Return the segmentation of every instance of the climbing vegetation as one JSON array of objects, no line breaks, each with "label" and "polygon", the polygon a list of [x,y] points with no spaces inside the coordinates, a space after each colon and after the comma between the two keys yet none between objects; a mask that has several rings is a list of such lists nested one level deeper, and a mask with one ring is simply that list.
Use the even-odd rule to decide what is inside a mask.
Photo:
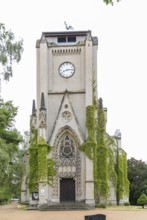
[{"label": "climbing vegetation", "polygon": [[125,152],[121,148],[119,154],[115,153],[116,148],[115,139],[109,136],[106,132],[106,119],[105,112],[103,106],[102,99],[100,98],[97,103],[95,95],[95,85],[94,81],[92,85],[93,91],[93,105],[87,106],[86,111],[86,120],[87,136],[87,140],[80,146],[80,150],[84,152],[89,159],[93,160],[94,184],[94,193],[96,202],[98,203],[102,200],[105,205],[107,203],[107,199],[109,196],[109,183],[111,183],[111,187],[113,187],[118,194],[120,199],[124,197],[129,195],[129,182],[127,176],[127,160]]},{"label": "climbing vegetation", "polygon": [[53,176],[54,178],[55,174],[54,162],[52,158],[48,158],[48,156],[52,148],[46,143],[43,137],[39,137],[41,138],[38,140],[37,139],[37,132],[35,129],[34,132],[32,135],[31,140],[31,144],[29,148],[29,163],[30,167],[29,178],[29,189],[30,193],[36,191],[38,191],[38,185],[39,183],[43,183],[45,184],[47,183],[51,185],[53,181]]}]

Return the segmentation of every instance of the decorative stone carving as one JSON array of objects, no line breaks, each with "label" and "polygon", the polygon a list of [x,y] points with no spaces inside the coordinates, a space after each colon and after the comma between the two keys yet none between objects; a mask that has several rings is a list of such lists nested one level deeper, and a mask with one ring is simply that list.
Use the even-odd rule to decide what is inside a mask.
[{"label": "decorative stone carving", "polygon": [[68,111],[64,111],[61,116],[63,121],[66,123],[70,121],[72,118],[72,114]]},{"label": "decorative stone carving", "polygon": [[30,125],[32,129],[35,129],[37,125],[37,118],[34,114],[33,116],[32,114],[31,119]]},{"label": "decorative stone carving", "polygon": [[53,55],[60,55],[65,56],[70,54],[75,55],[80,55],[81,53],[81,48],[78,48],[78,47],[74,49],[73,48],[65,49],[53,49],[52,51]]},{"label": "decorative stone carving", "polygon": [[44,128],[46,127],[46,110],[42,109],[39,113],[39,127]]}]

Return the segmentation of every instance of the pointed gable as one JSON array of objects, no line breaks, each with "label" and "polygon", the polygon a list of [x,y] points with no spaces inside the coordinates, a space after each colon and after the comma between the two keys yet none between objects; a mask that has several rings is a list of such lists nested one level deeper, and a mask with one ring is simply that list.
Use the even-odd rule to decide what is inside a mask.
[{"label": "pointed gable", "polygon": [[65,129],[73,130],[74,132],[78,137],[80,144],[84,142],[84,140],[82,132],[73,108],[72,105],[68,91],[66,90],[63,96],[59,109],[58,113],[53,129],[51,137],[50,143],[52,146],[58,133]]}]

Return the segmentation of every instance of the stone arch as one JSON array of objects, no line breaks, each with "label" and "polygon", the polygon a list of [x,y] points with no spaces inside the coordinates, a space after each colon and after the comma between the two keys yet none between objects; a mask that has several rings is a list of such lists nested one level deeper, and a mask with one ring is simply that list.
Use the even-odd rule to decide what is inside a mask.
[{"label": "stone arch", "polygon": [[53,158],[55,162],[56,170],[56,175],[54,179],[52,196],[56,201],[60,201],[60,179],[65,178],[71,178],[75,180],[75,193],[76,201],[81,194],[81,157],[79,149],[80,141],[77,134],[76,133],[72,128],[66,125],[67,126],[61,127],[56,135],[56,137],[53,146]]}]

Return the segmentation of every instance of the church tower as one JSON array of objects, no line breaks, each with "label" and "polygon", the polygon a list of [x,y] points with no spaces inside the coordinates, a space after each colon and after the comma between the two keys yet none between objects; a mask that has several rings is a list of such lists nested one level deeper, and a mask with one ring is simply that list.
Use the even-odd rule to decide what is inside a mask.
[{"label": "church tower", "polygon": [[43,205],[47,201],[52,203],[54,202],[58,203],[71,201],[75,202],[82,201],[91,206],[95,206],[94,193],[93,163],[84,153],[79,150],[80,145],[83,144],[87,137],[86,125],[86,107],[92,104],[93,98],[92,83],[97,80],[97,56],[98,38],[92,36],[90,31],[68,31],[64,32],[43,32],[40,40],[38,40],[36,45],[37,59],[37,126],[39,136],[43,136],[48,144],[53,148],[49,156],[53,158],[55,162],[56,173],[52,187],[48,185],[44,186],[40,184],[39,189],[39,203]]},{"label": "church tower", "polygon": [[[43,32],[41,37],[36,43],[37,82],[36,99],[36,104],[34,99],[33,104],[30,126],[31,136],[29,149],[24,156],[24,161],[26,165],[26,172],[23,177],[21,199],[22,202],[27,202],[31,205],[39,208],[43,205],[49,206],[67,202],[72,202],[77,203],[81,202],[91,207],[95,207],[95,203],[104,204],[121,204],[128,203],[129,193],[129,182],[127,176],[127,154],[121,147],[121,137],[113,136],[108,135],[106,131],[107,113],[105,108],[103,108],[102,99],[97,97],[97,90],[96,86],[97,80],[97,57],[98,41],[97,37],[92,36],[91,31],[67,31],[63,32]],[[53,161],[55,170],[51,184],[49,184],[48,179],[51,168],[48,161]]]}]

